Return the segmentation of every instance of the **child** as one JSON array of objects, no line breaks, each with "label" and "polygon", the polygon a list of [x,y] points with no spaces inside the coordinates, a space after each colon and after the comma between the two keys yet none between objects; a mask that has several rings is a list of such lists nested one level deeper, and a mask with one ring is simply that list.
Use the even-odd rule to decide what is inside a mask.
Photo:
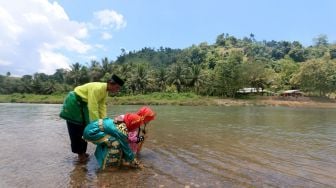
[{"label": "child", "polygon": [[[140,125],[139,128],[128,127],[128,140],[130,147],[134,154],[138,154],[140,152],[142,144],[144,140],[144,136],[140,136]],[[145,107],[140,108],[136,114],[140,116],[142,119],[142,121],[146,127],[146,124],[155,119],[155,114],[149,107],[143,106]],[[130,116],[127,114],[123,115],[120,115],[115,118],[114,121],[116,124],[123,123],[130,124]],[[145,134],[145,129],[142,130],[143,134]]]},{"label": "child", "polygon": [[[135,154],[139,154],[140,150],[141,151],[144,140],[146,136],[146,131],[145,129],[147,124],[151,121],[155,119],[155,112],[148,107],[144,106],[138,110],[137,115],[138,115],[143,118],[144,128],[140,132],[141,128],[139,126],[137,133],[137,134],[139,138],[141,138],[139,143],[133,148],[137,150],[136,151]],[[140,137],[141,132],[142,133],[142,134]]]}]

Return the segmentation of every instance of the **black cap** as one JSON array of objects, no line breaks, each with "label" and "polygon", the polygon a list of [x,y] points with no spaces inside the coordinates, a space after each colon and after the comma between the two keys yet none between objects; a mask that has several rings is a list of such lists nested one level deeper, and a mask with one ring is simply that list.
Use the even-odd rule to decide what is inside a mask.
[{"label": "black cap", "polygon": [[111,79],[108,81],[115,83],[116,83],[121,86],[122,86],[124,85],[124,81],[116,75],[112,75]]}]

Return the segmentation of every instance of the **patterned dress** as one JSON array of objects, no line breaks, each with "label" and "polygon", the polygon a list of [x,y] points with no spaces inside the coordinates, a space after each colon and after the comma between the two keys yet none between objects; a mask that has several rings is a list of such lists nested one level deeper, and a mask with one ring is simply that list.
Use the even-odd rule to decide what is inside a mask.
[{"label": "patterned dress", "polygon": [[135,157],[129,145],[127,138],[128,131],[124,122],[118,125],[114,124],[112,119],[108,118],[103,118],[105,119],[100,119],[89,124],[88,124],[84,130],[83,137],[84,139],[97,145],[95,152],[95,156],[101,169],[105,169],[106,167],[115,166],[120,166],[123,159],[127,162],[132,162]]}]

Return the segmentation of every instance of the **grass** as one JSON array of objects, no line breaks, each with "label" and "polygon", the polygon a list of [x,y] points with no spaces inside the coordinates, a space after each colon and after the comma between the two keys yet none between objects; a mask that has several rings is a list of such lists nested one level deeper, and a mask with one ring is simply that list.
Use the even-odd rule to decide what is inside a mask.
[{"label": "grass", "polygon": [[152,94],[147,94],[124,96],[120,97],[110,98],[108,99],[108,103],[115,104],[121,104],[148,105],[163,105],[161,104],[170,105],[209,105],[211,104],[211,100],[207,97],[198,96],[198,95],[191,93],[150,93]]},{"label": "grass", "polygon": [[48,95],[44,95],[28,94],[24,94],[14,93],[16,94],[4,95],[0,95],[0,103],[41,103],[54,104],[58,104],[63,103],[64,98],[66,95],[67,94]]},{"label": "grass", "polygon": [[[107,97],[107,104],[132,105],[161,105],[165,104],[168,105],[211,105],[213,104],[212,100],[208,100],[211,98],[201,96],[191,93],[153,93],[149,94],[130,95],[122,96]],[[16,94],[4,95],[0,95],[0,103],[35,103],[58,104],[62,104],[67,94],[66,93],[62,94],[44,95],[28,94],[24,94],[14,93]]]},{"label": "grass", "polygon": [[[249,105],[258,106],[280,106],[303,107],[311,107],[332,108],[336,108],[336,103],[335,99],[329,99],[318,97],[287,98],[279,97],[265,97],[267,96],[251,97],[240,99],[224,98],[214,97],[200,96],[193,93],[152,93],[146,94],[131,95],[108,97],[107,102],[108,104],[119,105],[174,105],[197,106],[211,106],[215,105],[224,106],[251,106]],[[5,95],[0,95],[0,103],[34,103],[57,104],[62,104],[67,93],[61,94],[46,95],[24,94],[17,94]]]}]

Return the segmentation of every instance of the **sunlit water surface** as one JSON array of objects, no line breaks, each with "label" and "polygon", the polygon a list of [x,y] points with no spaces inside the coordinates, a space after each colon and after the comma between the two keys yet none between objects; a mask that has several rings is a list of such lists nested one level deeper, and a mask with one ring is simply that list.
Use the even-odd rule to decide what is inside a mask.
[{"label": "sunlit water surface", "polygon": [[[334,187],[336,183],[336,109],[313,109],[274,107],[196,107],[174,106],[151,106],[157,113],[157,118],[147,126],[149,137],[145,143],[140,157],[145,169],[137,170],[124,168],[107,170],[103,172],[98,169],[98,165],[93,155],[95,146],[89,143],[88,151],[91,155],[87,164],[77,164],[76,155],[71,153],[65,121],[57,116],[62,105],[22,104],[0,104],[0,143],[1,147],[0,160],[0,187],[176,187]],[[112,106],[108,109],[110,117],[127,112],[134,112],[141,106]]]}]

